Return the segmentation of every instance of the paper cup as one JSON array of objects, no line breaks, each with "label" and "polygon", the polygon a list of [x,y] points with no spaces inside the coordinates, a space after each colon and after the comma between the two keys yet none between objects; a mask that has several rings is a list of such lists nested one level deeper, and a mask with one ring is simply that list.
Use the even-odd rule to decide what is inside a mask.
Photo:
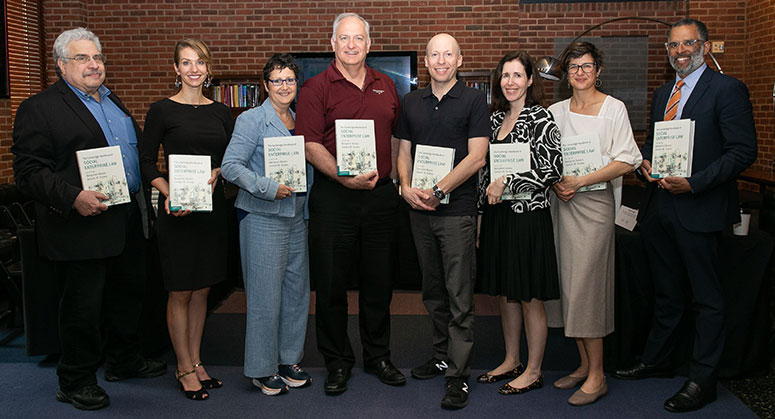
[{"label": "paper cup", "polygon": [[737,223],[733,225],[733,234],[740,236],[747,236],[748,234],[751,216],[751,214],[743,213],[741,216],[741,222]]}]

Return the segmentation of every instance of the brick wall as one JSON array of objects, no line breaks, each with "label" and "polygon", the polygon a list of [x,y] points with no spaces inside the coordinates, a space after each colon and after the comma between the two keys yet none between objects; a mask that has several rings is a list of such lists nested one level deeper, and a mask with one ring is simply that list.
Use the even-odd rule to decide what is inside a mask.
[{"label": "brick wall", "polygon": [[772,94],[775,81],[775,69],[773,65],[775,61],[775,3],[771,0],[750,0],[746,13],[746,31],[747,35],[744,48],[746,61],[741,61],[741,65],[746,68],[743,80],[747,83],[750,91],[759,143],[759,158],[753,168],[764,170],[775,170],[775,107]]},{"label": "brick wall", "polygon": [[[116,91],[141,123],[150,103],[173,93],[172,49],[176,40],[191,36],[203,39],[213,49],[216,75],[222,77],[245,74],[258,74],[268,56],[276,52],[313,52],[331,50],[329,41],[333,16],[344,11],[358,12],[371,22],[372,50],[418,50],[420,85],[429,82],[422,60],[425,43],[434,34],[445,30],[458,39],[464,52],[463,71],[491,70],[505,51],[524,49],[535,56],[552,54],[555,37],[571,37],[588,27],[609,18],[634,15],[652,17],[671,22],[683,17],[689,8],[690,15],[708,23],[713,39],[726,41],[727,52],[718,58],[726,73],[739,78],[749,84],[755,105],[760,144],[759,166],[771,166],[773,157],[773,114],[770,100],[772,76],[758,76],[772,73],[766,62],[773,62],[773,5],[771,0],[739,1],[705,0],[614,3],[541,4],[521,5],[515,0],[403,0],[362,2],[340,1],[303,1],[279,4],[256,1],[231,0],[188,2],[156,0],[85,0],[81,1],[44,1],[47,53],[60,31],[76,26],[87,26],[100,36],[108,61],[107,84]],[[649,92],[672,77],[663,45],[667,27],[643,21],[625,21],[608,24],[592,32],[590,36],[648,36],[648,84]],[[0,182],[9,181],[7,142],[10,137],[10,126],[0,115]],[[750,54],[761,58],[759,66],[753,67],[745,61]],[[55,82],[54,65],[49,61],[49,83]],[[0,104],[2,115],[8,115],[7,105]],[[546,86],[551,100],[552,84]],[[642,141],[644,133],[635,134]],[[757,23],[746,26],[746,20]]]}]

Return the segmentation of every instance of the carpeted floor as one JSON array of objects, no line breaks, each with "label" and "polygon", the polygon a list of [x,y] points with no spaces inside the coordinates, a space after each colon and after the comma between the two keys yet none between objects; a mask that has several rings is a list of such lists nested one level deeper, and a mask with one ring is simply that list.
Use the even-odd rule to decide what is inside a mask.
[{"label": "carpeted floor", "polygon": [[[82,412],[57,402],[54,397],[56,386],[54,367],[26,364],[5,364],[0,372],[0,381],[13,383],[0,399],[0,411],[3,417],[18,418],[161,418],[434,418],[461,417],[512,418],[661,418],[676,417],[661,407],[662,401],[681,385],[682,379],[659,379],[634,382],[608,381],[610,394],[593,405],[575,408],[564,402],[573,392],[556,390],[547,384],[544,388],[516,396],[500,396],[493,385],[471,384],[470,405],[461,411],[451,412],[440,409],[439,402],[444,392],[442,378],[421,381],[412,379],[403,387],[388,387],[356,367],[348,391],[337,397],[325,396],[322,389],[325,373],[323,368],[310,368],[314,381],[310,387],[293,390],[284,396],[265,397],[242,376],[241,366],[211,366],[209,372],[225,381],[224,388],[211,391],[211,399],[203,402],[188,401],[175,389],[171,371],[165,376],[143,380],[137,379],[114,383],[101,383],[111,396],[111,407],[94,412]],[[698,412],[683,414],[681,418],[756,418],[754,414],[729,392],[720,387],[718,400],[710,407]],[[545,377],[549,383],[559,377],[560,373],[546,372]]]},{"label": "carpeted floor", "polygon": [[[362,370],[358,361],[346,394],[334,397],[326,396],[321,389],[325,374],[322,359],[315,348],[314,315],[310,317],[303,366],[313,374],[313,384],[309,388],[293,390],[287,395],[272,398],[264,396],[242,375],[244,314],[215,314],[208,317],[201,357],[208,365],[209,373],[225,381],[225,388],[211,391],[211,400],[192,403],[176,390],[171,366],[166,376],[144,380],[131,380],[115,383],[100,382],[111,396],[111,407],[95,412],[81,412],[55,401],[56,382],[55,365],[40,358],[23,357],[23,339],[17,339],[0,351],[0,382],[9,383],[0,399],[0,415],[4,417],[122,417],[165,418],[196,417],[229,418],[259,417],[278,418],[362,417],[376,418],[492,417],[561,418],[568,417],[611,418],[636,418],[675,417],[662,408],[662,403],[682,385],[684,378],[624,381],[608,378],[609,395],[589,407],[575,408],[565,403],[573,390],[562,391],[552,388],[551,383],[574,367],[576,360],[575,347],[554,330],[550,333],[544,365],[546,385],[541,389],[522,395],[502,396],[497,393],[497,385],[481,385],[470,379],[471,394],[469,407],[459,412],[441,410],[439,403],[444,391],[443,378],[422,381],[409,378],[404,387],[386,386]],[[426,315],[394,315],[392,319],[392,360],[408,377],[409,369],[430,358],[430,322]],[[472,367],[473,378],[502,360],[503,353],[499,319],[494,316],[478,316]],[[719,400],[701,411],[680,416],[702,418],[756,418],[755,414],[730,392],[719,386]],[[360,358],[357,317],[351,315],[348,328],[356,356]],[[169,352],[161,356],[172,365],[175,357]],[[11,355],[14,350],[22,355]]]}]

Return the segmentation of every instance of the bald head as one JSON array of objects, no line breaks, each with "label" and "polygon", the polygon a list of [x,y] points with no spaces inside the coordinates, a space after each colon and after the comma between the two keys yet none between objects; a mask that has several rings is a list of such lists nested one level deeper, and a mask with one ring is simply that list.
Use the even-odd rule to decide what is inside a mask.
[{"label": "bald head", "polygon": [[453,86],[456,79],[457,68],[461,66],[462,62],[462,57],[459,45],[453,37],[445,33],[441,33],[436,35],[429,40],[426,49],[425,65],[428,69],[431,79],[432,84],[449,87]]},{"label": "bald head", "polygon": [[450,48],[454,51],[456,51],[457,55],[462,55],[459,45],[455,38],[450,35],[446,33],[441,33],[432,37],[429,41],[426,47],[426,54],[429,55],[432,49],[438,50],[438,48],[442,46],[446,46]]}]

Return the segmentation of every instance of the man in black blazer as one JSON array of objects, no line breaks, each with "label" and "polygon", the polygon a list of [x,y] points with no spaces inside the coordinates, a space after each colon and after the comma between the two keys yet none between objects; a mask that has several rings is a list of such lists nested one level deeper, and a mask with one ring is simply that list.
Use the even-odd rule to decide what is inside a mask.
[{"label": "man in black blazer", "polygon": [[[652,99],[650,132],[642,150],[644,159],[639,173],[648,181],[645,197],[638,217],[654,284],[656,301],[653,323],[640,364],[630,369],[614,372],[616,377],[630,379],[669,375],[666,364],[674,343],[676,329],[690,301],[692,310],[696,316],[693,352],[687,381],[681,390],[664,403],[668,411],[680,412],[698,409],[716,398],[717,367],[724,347],[724,299],[719,278],[718,243],[720,232],[727,226],[740,220],[736,176],[755,161],[757,153],[756,135],[747,86],[740,81],[708,69],[703,59],[710,49],[707,28],[703,23],[693,19],[684,19],[673,24],[666,44],[670,63],[677,73],[676,79],[656,90]],[[652,147],[655,122],[674,118],[695,120],[694,148],[691,177],[651,178]],[[669,100],[676,90],[680,91],[679,100]]]},{"label": "man in black blazer", "polygon": [[[136,145],[142,131],[127,109],[103,84],[105,77],[105,60],[98,37],[82,27],[63,32],[54,43],[54,57],[60,78],[53,86],[21,103],[16,115],[13,133],[14,174],[19,190],[36,201],[36,232],[40,255],[54,263],[60,286],[59,331],[62,353],[57,369],[59,384],[57,400],[73,404],[76,408],[91,410],[109,405],[109,396],[97,384],[96,371],[104,361],[106,381],[115,381],[132,377],[149,377],[161,375],[166,371],[166,363],[143,358],[139,353],[138,329],[145,283],[145,239],[148,233],[149,199],[141,185]],[[109,207],[101,202],[108,198],[99,192],[82,189],[75,151],[109,146],[120,145],[132,202]]]}]

